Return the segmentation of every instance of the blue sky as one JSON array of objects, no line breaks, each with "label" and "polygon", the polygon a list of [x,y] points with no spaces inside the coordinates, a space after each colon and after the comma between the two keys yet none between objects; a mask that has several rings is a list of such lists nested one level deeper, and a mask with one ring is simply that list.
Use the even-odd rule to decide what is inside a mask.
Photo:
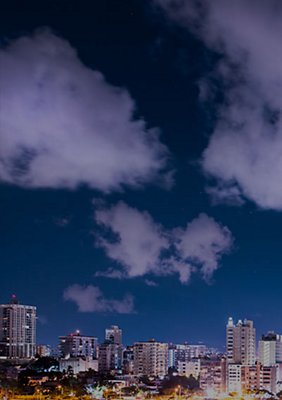
[{"label": "blue sky", "polygon": [[[1,17],[0,84],[2,88],[0,116],[0,229],[1,301],[5,303],[14,292],[22,302],[38,306],[38,338],[40,342],[55,344],[58,336],[77,329],[103,339],[104,329],[111,324],[119,324],[124,331],[124,339],[128,343],[153,337],[163,341],[206,343],[223,349],[225,324],[228,317],[253,319],[259,334],[271,330],[282,331],[281,306],[282,257],[281,250],[282,193],[281,176],[282,133],[280,117],[281,109],[281,56],[276,45],[281,29],[276,19],[281,9],[276,1],[258,2],[254,9],[251,2],[240,1],[229,10],[218,0],[211,7],[201,0],[201,9],[197,9],[193,0],[189,6],[164,0],[150,4],[132,0],[121,2],[87,2],[63,1],[59,4],[28,2],[26,6],[7,4]],[[266,51],[269,63],[261,59],[261,46]],[[270,33],[266,35],[264,29],[270,26]]]}]

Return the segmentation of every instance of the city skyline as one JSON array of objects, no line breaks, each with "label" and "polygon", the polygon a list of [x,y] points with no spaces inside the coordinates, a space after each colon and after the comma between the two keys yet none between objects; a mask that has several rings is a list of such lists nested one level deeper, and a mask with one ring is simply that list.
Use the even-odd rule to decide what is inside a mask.
[{"label": "city skyline", "polygon": [[229,9],[222,0],[215,0],[211,5],[205,0],[185,2],[165,0],[146,1],[130,0],[40,2],[31,1],[24,5],[13,1],[4,5],[0,18],[0,225],[1,304],[5,304],[14,292],[22,304],[36,304],[38,316],[38,342],[55,345],[57,338],[78,329],[86,335],[103,337],[105,327],[116,325],[122,327],[125,343],[147,340],[152,336],[161,342],[203,343],[225,351],[225,323],[230,316],[255,321],[257,339],[269,331],[282,332],[282,263],[281,242],[282,204],[281,163],[282,147],[281,102],[282,72],[280,46],[282,7],[277,0],[235,1]]}]

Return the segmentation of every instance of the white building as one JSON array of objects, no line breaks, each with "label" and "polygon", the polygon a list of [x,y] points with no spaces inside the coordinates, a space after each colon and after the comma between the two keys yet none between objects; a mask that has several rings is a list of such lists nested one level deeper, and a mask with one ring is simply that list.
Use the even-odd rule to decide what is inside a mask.
[{"label": "white building", "polygon": [[35,357],[36,347],[36,306],[23,305],[19,304],[15,296],[13,296],[10,304],[4,304],[0,305],[0,357],[4,358],[23,359],[29,359]]},{"label": "white building", "polygon": [[259,359],[260,363],[264,366],[273,366],[279,363],[282,363],[282,335],[278,335],[273,332],[269,332],[267,335],[263,335],[260,341],[259,342]]},{"label": "white building", "polygon": [[138,375],[157,376],[161,377],[166,375],[168,370],[168,343],[161,343],[154,340],[150,340],[147,342],[139,342],[135,343],[133,347],[134,361],[134,368],[133,366],[134,375]]},{"label": "white building", "polygon": [[97,358],[97,337],[81,335],[80,331],[75,331],[75,332],[65,336],[60,336],[59,339],[60,340],[59,345],[60,356],[63,358],[76,357],[88,357]]},{"label": "white building", "polygon": [[228,364],[227,367],[227,390],[229,393],[234,392],[241,393],[242,389],[241,369],[242,368],[241,364]]},{"label": "white building", "polygon": [[61,372],[65,372],[66,373],[71,371],[74,375],[77,375],[78,373],[87,371],[90,369],[95,370],[93,371],[98,371],[98,360],[93,360],[92,358],[84,357],[75,357],[77,358],[60,359],[59,364],[59,368]]}]

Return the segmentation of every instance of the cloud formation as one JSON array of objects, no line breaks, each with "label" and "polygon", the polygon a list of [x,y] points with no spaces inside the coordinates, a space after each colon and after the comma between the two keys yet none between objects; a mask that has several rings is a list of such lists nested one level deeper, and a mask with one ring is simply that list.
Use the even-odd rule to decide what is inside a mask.
[{"label": "cloud formation", "polygon": [[113,312],[121,314],[127,314],[134,313],[134,299],[132,295],[128,294],[124,298],[120,300],[110,299],[105,298],[103,294],[99,288],[95,286],[91,285],[85,286],[77,284],[74,284],[65,289],[63,296],[65,300],[74,302],[77,306],[80,312]]},{"label": "cloud formation", "polygon": [[122,201],[111,207],[102,206],[95,211],[95,221],[102,228],[102,232],[96,235],[96,244],[105,250],[107,256],[119,264],[121,268],[112,268],[98,273],[99,275],[114,278],[129,278],[145,276],[152,274],[157,276],[178,275],[181,282],[188,283],[192,274],[198,272],[206,280],[210,280],[213,274],[219,267],[219,263],[222,256],[231,250],[233,239],[231,234],[227,227],[222,226],[212,218],[202,213],[184,228],[177,228],[170,231],[155,222],[149,214],[130,207]]},{"label": "cloud formation", "polygon": [[[154,222],[151,216],[146,212],[139,212],[136,208],[131,208],[121,201],[116,205],[107,209],[98,209],[95,213],[95,219],[98,224],[110,229],[113,234],[117,235],[117,240],[109,240],[108,237],[99,237],[97,243],[100,247],[104,248],[105,252],[110,258],[115,260],[126,268],[126,274],[130,277],[142,276],[155,270],[158,266],[160,257],[163,250],[168,249],[169,245],[169,241],[162,227]],[[108,271],[111,273],[114,271]]]},{"label": "cloud formation", "polygon": [[67,41],[45,30],[37,32],[33,35],[18,38],[0,50],[0,143],[0,181],[27,187],[74,188],[82,184],[104,192],[121,189],[123,185],[140,186],[153,180],[166,185],[171,183],[171,174],[163,174],[167,162],[168,150],[159,140],[159,132],[155,129],[147,129],[145,120],[133,118],[136,107],[134,101],[126,90],[109,84],[101,73],[85,66],[79,59],[76,52]]},{"label": "cloud formation", "polygon": [[202,158],[202,167],[206,174],[215,179],[215,186],[208,189],[214,200],[231,202],[242,203],[246,197],[262,208],[282,211],[282,57],[281,48],[282,26],[282,3],[278,0],[238,0],[229,2],[224,0],[193,0],[184,2],[180,0],[156,0],[173,19],[202,39],[209,48],[222,55],[216,67],[215,75],[224,88],[225,100],[218,111],[218,119],[212,136]]},{"label": "cloud formation", "polygon": [[224,227],[220,225],[212,218],[203,213],[199,215],[196,219],[187,224],[186,228],[182,229],[175,229],[174,236],[176,239],[176,246],[181,258],[187,262],[200,267],[200,271],[205,280],[209,280],[218,267],[221,256],[225,253],[229,251],[232,244],[232,239],[231,234],[227,227]]}]

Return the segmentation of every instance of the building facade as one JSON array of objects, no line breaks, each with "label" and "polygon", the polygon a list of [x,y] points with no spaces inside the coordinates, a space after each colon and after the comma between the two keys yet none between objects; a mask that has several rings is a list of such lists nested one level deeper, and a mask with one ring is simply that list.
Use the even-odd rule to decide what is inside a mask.
[{"label": "building facade", "polygon": [[134,361],[134,365],[133,369],[134,375],[138,375],[157,376],[161,377],[166,375],[168,370],[168,344],[158,342],[152,339],[147,342],[139,342],[135,343],[133,347]]},{"label": "building facade", "polygon": [[4,304],[0,305],[0,357],[14,359],[29,359],[34,357],[36,352],[36,307],[32,306],[19,304],[15,296],[13,296],[10,304]]},{"label": "building facade", "polygon": [[270,332],[266,335],[262,335],[261,340],[259,340],[259,360],[262,365],[267,367],[268,366],[273,366],[277,364],[282,363],[282,335],[279,335],[273,332]]},{"label": "building facade", "polygon": [[98,358],[99,364],[99,372],[103,373],[122,369],[122,346],[108,341],[105,341],[103,344],[99,345],[99,354]]},{"label": "building facade", "polygon": [[105,341],[99,347],[99,372],[107,372],[115,370],[121,370],[123,366],[123,356],[122,333],[122,329],[115,325],[113,325],[105,330]]},{"label": "building facade", "polygon": [[85,357],[71,357],[73,358],[64,359],[60,359],[59,364],[59,370],[64,373],[68,373],[71,372],[75,375],[79,374],[81,372],[85,372],[89,370],[90,369],[94,371],[98,371],[98,361],[91,358]]},{"label": "building facade", "polygon": [[235,325],[232,318],[229,318],[226,329],[226,345],[227,359],[229,363],[239,364],[246,365],[254,365],[256,361],[256,331],[254,327],[253,322],[245,319],[245,321],[239,320],[237,324]]},{"label": "building facade", "polygon": [[98,342],[96,337],[90,336],[81,335],[80,330],[70,334],[66,336],[59,336],[59,351],[60,357],[64,358],[75,357],[73,358],[80,357],[88,357],[93,359],[97,358],[97,344]]},{"label": "building facade", "polygon": [[225,392],[226,388],[226,361],[223,357],[222,359],[212,360],[214,359],[200,359],[200,373],[199,375],[200,379],[200,388],[207,391],[211,390],[215,392],[220,393]]},{"label": "building facade", "polygon": [[115,325],[110,326],[112,327],[106,329],[105,332],[105,340],[116,344],[122,345],[122,329]]}]

